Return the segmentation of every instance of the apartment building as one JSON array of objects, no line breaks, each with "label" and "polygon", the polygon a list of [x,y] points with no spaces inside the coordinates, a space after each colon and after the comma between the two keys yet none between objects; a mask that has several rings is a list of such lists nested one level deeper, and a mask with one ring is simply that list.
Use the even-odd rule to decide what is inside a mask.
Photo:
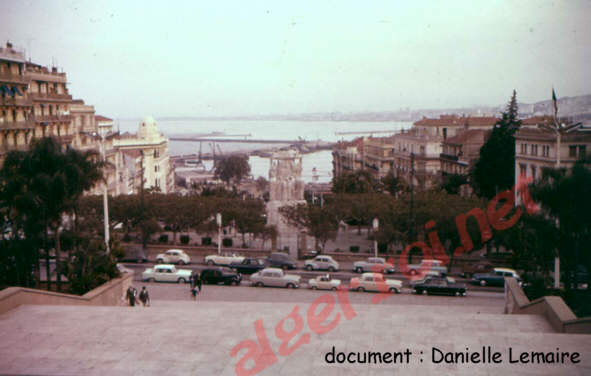
[{"label": "apartment building", "polygon": [[360,137],[350,142],[338,142],[334,147],[332,152],[333,158],[333,176],[337,177],[344,173],[364,169],[363,155],[364,143],[364,139]]}]

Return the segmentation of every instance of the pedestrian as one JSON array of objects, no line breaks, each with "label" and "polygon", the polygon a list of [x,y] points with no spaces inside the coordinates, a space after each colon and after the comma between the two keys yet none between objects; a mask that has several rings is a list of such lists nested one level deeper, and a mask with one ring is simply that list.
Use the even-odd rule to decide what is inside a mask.
[{"label": "pedestrian", "polygon": [[142,290],[139,295],[139,298],[145,308],[145,306],[150,306],[150,299],[149,294],[145,286],[144,287],[143,285]]},{"label": "pedestrian", "polygon": [[198,293],[198,289],[196,286],[192,287],[191,292],[191,293],[193,300],[197,300],[196,299]]},{"label": "pedestrian", "polygon": [[195,284],[199,291],[199,293],[201,293],[202,287],[202,281],[199,274],[197,274]]},{"label": "pedestrian", "polygon": [[135,302],[137,293],[137,290],[131,286],[127,289],[127,292],[126,296],[130,306],[133,307],[135,306]]}]

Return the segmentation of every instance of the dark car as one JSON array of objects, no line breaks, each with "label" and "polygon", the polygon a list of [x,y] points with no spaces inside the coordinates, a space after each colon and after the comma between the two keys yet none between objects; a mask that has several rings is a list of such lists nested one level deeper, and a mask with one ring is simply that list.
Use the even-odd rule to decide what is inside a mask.
[{"label": "dark car", "polygon": [[266,260],[267,267],[271,267],[280,268],[285,270],[290,269],[296,269],[297,265],[295,261],[291,260],[287,254],[283,253],[271,253]]},{"label": "dark car", "polygon": [[146,263],[148,260],[144,253],[142,248],[140,247],[129,247],[124,249],[124,253],[122,258],[121,256],[120,262]]},{"label": "dark car", "polygon": [[445,295],[466,296],[466,285],[461,283],[456,283],[452,278],[446,277],[429,277],[420,283],[418,283],[413,285],[414,292],[418,294],[430,294]]},{"label": "dark car", "polygon": [[481,259],[480,261],[476,262],[470,262],[464,265],[462,272],[463,277],[469,279],[475,274],[482,274],[491,272],[494,268],[493,264],[489,262],[489,261],[485,259]]},{"label": "dark car", "polygon": [[226,285],[233,285],[231,284],[240,285],[242,278],[241,274],[237,273],[233,270],[228,268],[218,267],[212,267],[203,269],[200,274],[201,279],[204,284],[218,284],[222,283]]},{"label": "dark car", "polygon": [[243,262],[237,263],[233,262],[228,266],[231,268],[242,274],[246,274],[250,275],[261,270],[265,268],[265,264],[263,260],[254,258],[244,258]]},{"label": "dark car", "polygon": [[482,286],[496,286],[503,287],[505,283],[505,277],[512,277],[516,279],[521,286],[521,279],[515,270],[507,268],[494,268],[491,272],[482,274],[474,274],[474,275],[471,281],[472,284],[479,284]]}]

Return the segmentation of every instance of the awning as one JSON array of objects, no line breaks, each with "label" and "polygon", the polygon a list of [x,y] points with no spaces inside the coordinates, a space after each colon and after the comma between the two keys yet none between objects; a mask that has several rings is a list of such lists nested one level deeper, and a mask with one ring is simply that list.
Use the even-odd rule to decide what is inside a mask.
[{"label": "awning", "polygon": [[12,87],[13,92],[19,95],[19,96],[23,96],[23,95],[18,88],[19,87],[13,86],[15,87]]},{"label": "awning", "polygon": [[5,85],[0,85],[0,93],[3,94],[11,95],[11,91],[10,88],[9,88]]}]

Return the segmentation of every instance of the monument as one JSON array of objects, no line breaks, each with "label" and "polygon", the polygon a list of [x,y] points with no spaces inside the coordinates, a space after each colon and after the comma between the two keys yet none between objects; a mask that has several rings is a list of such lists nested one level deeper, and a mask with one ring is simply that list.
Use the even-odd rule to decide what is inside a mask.
[{"label": "monument", "polygon": [[283,251],[287,251],[293,259],[298,257],[298,250],[306,248],[305,237],[301,230],[289,224],[279,212],[279,208],[283,206],[305,203],[304,196],[304,184],[301,179],[302,167],[302,158],[296,150],[286,150],[273,153],[271,157],[269,174],[270,192],[270,199],[267,205],[267,212],[268,224],[276,226],[277,230],[277,238],[273,248]]}]

